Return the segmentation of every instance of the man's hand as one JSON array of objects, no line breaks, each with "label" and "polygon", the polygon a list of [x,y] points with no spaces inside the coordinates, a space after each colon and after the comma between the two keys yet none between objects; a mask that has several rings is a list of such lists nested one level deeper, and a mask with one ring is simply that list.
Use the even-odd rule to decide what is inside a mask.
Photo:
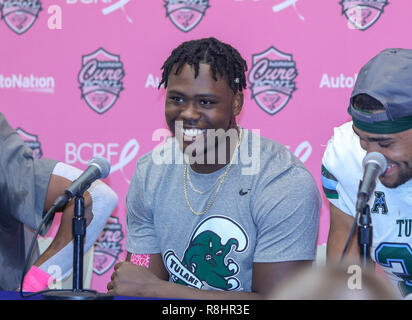
[{"label": "man's hand", "polygon": [[[130,262],[121,262],[115,265],[111,280],[107,285],[108,293],[113,295],[145,297],[175,298],[180,299],[198,299],[207,300],[224,299],[222,300],[234,299],[238,300],[245,299],[265,299],[273,290],[280,280],[285,278],[293,274],[302,268],[310,266],[313,261],[289,261],[291,262],[269,263],[255,263],[253,273],[253,282],[252,289],[256,292],[233,291],[201,290],[174,283],[161,279],[157,276],[148,268],[135,265]],[[152,265],[153,261],[151,256],[150,264]]]},{"label": "man's hand", "polygon": [[107,284],[108,293],[113,295],[126,296],[152,297],[156,296],[154,289],[159,287],[159,286],[163,281],[153,274],[147,267],[137,266],[129,262],[119,262],[114,267],[114,272],[111,277],[111,282]]}]

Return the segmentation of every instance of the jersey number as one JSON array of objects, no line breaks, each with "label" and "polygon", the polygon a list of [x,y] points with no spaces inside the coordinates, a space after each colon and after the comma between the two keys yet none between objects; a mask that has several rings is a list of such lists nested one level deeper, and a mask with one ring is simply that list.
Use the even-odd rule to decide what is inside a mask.
[{"label": "jersey number", "polygon": [[403,243],[381,243],[378,247],[375,252],[376,261],[382,266],[386,268],[390,268],[393,274],[401,279],[401,281],[399,284],[400,289],[403,296],[412,293],[412,250],[409,244]]}]

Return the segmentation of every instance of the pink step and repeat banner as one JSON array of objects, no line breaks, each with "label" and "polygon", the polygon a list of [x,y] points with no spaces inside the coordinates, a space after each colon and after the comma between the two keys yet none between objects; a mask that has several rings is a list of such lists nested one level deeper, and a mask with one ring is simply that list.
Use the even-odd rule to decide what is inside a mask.
[{"label": "pink step and repeat banner", "polygon": [[[119,203],[95,245],[92,288],[104,292],[116,261],[125,258],[126,217],[125,196],[138,158],[160,143],[152,135],[158,128],[166,128],[164,117],[164,90],[157,89],[161,73],[160,66],[175,47],[183,41],[213,36],[236,47],[248,63],[248,87],[245,92],[245,105],[238,120],[243,127],[260,130],[261,135],[282,142],[307,165],[321,189],[320,169],[322,154],[335,126],[349,119],[346,111],[348,100],[360,67],[381,50],[388,47],[412,47],[411,33],[412,3],[407,0],[137,0],[0,0],[0,109],[38,156],[58,159],[84,170],[92,156],[105,156],[112,165],[111,175],[104,180],[119,194]],[[328,203],[324,196],[318,245],[324,249],[329,227]],[[269,86],[260,87],[262,80]]]}]

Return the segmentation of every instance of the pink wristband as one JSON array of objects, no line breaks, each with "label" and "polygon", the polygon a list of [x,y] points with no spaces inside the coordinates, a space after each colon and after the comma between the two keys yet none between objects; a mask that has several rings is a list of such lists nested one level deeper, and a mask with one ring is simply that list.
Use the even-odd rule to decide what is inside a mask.
[{"label": "pink wristband", "polygon": [[150,257],[150,255],[148,254],[132,254],[131,257],[131,263],[132,263],[139,266],[143,266],[147,268],[149,267]]},{"label": "pink wristband", "polygon": [[49,287],[48,286],[50,277],[53,281],[55,279],[54,278],[48,274],[48,273],[37,267],[33,265],[27,273],[26,273],[23,285],[23,291],[28,292],[36,292],[44,290]]}]

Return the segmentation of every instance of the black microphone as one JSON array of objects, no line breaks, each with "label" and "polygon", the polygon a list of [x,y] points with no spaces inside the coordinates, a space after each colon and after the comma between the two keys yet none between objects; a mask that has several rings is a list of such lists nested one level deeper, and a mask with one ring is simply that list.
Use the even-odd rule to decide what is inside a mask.
[{"label": "black microphone", "polygon": [[364,171],[363,179],[360,184],[357,196],[357,200],[356,207],[357,212],[361,212],[369,200],[371,195],[374,190],[376,186],[376,181],[378,177],[386,171],[387,166],[387,162],[385,157],[380,153],[376,152],[372,152],[367,154],[364,158],[362,163]]},{"label": "black microphone", "polygon": [[95,157],[88,162],[88,168],[75,180],[72,183],[65,191],[64,194],[57,198],[53,205],[56,209],[61,208],[67,204],[73,197],[77,196],[81,196],[90,186],[96,180],[105,178],[109,175],[110,171],[110,165],[108,161],[104,158],[100,157]]}]

